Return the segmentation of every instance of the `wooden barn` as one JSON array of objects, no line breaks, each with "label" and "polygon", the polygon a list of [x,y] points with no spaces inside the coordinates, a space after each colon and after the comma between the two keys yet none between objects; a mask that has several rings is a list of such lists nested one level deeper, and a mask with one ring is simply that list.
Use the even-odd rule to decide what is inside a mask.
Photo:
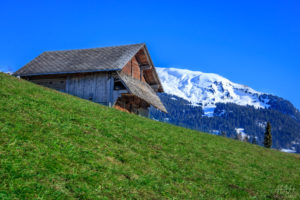
[{"label": "wooden barn", "polygon": [[156,92],[163,92],[163,88],[160,81],[145,44],[135,44],[129,45],[99,48],[73,50],[53,51],[48,51],[43,53],[13,74],[22,78],[37,84],[51,88],[98,103],[113,107],[128,112],[144,116],[148,116],[148,109],[151,105],[164,112],[167,112],[159,97],[157,96]]}]

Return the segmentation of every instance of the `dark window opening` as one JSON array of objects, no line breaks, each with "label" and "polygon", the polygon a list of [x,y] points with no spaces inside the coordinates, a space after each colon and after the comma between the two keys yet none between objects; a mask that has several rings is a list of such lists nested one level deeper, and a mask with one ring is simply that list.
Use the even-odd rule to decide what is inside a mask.
[{"label": "dark window opening", "polygon": [[114,90],[125,90],[126,89],[122,82],[120,81],[115,81],[114,84]]},{"label": "dark window opening", "polygon": [[50,84],[52,84],[51,80],[49,83]]}]

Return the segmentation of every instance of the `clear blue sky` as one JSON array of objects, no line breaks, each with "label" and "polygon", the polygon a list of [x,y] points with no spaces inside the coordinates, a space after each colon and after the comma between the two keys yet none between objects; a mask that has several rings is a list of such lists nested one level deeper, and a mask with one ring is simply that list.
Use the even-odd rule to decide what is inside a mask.
[{"label": "clear blue sky", "polygon": [[49,50],[76,49],[146,42],[155,65],[161,67],[173,67],[217,73],[235,82],[247,85],[257,90],[275,94],[289,100],[300,109],[300,1],[280,0],[238,1],[145,1],[141,0],[137,1],[128,0],[124,1],[74,1],[26,1],[2,0],[0,4],[0,69],[14,71],[21,67],[44,51]]}]

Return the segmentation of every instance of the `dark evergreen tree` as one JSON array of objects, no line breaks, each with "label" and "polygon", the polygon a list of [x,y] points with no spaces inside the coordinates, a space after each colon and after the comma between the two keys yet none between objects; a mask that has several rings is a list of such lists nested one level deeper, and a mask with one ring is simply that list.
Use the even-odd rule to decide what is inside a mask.
[{"label": "dark evergreen tree", "polygon": [[245,136],[243,139],[244,142],[249,142],[249,140],[248,136]]},{"label": "dark evergreen tree", "polygon": [[223,131],[221,132],[221,136],[226,137],[226,133],[227,132]]},{"label": "dark evergreen tree", "polygon": [[267,124],[267,125],[264,138],[264,147],[269,148],[271,148],[272,144],[272,140],[271,129],[271,125],[269,121]]},{"label": "dark evergreen tree", "polygon": [[258,144],[255,136],[254,138],[253,136],[252,141],[251,143],[254,144],[258,145],[256,144]]}]

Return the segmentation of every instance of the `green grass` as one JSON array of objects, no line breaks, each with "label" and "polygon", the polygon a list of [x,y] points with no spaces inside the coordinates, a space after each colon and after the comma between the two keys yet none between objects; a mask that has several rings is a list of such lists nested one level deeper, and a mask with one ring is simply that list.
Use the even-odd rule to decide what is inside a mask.
[{"label": "green grass", "polygon": [[300,182],[300,159],[299,155],[288,154],[225,138],[211,135],[178,127],[122,112],[46,88],[0,73],[0,199],[295,199],[299,198]]}]

